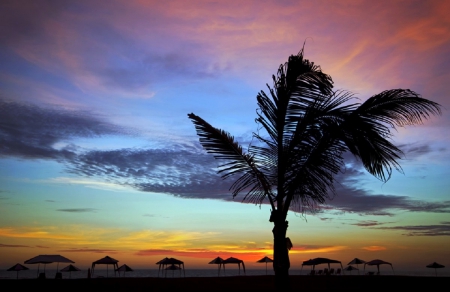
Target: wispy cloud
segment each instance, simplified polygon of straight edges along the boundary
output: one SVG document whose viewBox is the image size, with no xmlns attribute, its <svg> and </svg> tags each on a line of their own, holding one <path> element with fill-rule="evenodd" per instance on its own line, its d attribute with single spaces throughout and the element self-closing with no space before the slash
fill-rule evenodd
<svg viewBox="0 0 450 292">
<path fill-rule="evenodd" d="M 1 247 L 8 248 L 30 248 L 30 246 L 22 245 L 13 245 L 1 244 L 0 242 L 0 249 Z"/>
<path fill-rule="evenodd" d="M 0 156 L 5 157 L 16 157 L 28 159 L 53 159 L 57 160 L 74 159 L 78 148 L 70 142 L 75 137 L 82 137 L 87 138 L 98 137 L 102 135 L 123 134 L 123 131 L 118 127 L 103 120 L 88 112 L 78 111 L 72 111 L 57 107 L 40 107 L 33 105 L 13 102 L 0 99 L 0 134 L 2 138 L 2 143 L 0 146 Z M 58 143 L 65 144 L 60 148 L 54 147 Z"/>
<path fill-rule="evenodd" d="M 47 249 L 50 247 L 38 245 L 34 246 L 22 245 L 15 245 L 1 244 L 0 242 L 0 248 L 4 247 L 5 248 L 42 248 Z"/>
<path fill-rule="evenodd" d="M 369 221 L 362 221 L 355 223 L 349 225 L 353 225 L 361 227 L 369 227 L 383 225 L 388 223 L 382 223 L 377 221 L 371 220 L 367 220 Z"/>
<path fill-rule="evenodd" d="M 450 201 L 434 202 L 429 202 L 415 199 L 405 196 L 382 195 L 373 193 L 362 189 L 343 187 L 345 188 L 341 188 L 339 198 L 328 202 L 328 206 L 336 210 L 347 212 L 370 215 L 387 216 L 393 216 L 395 211 L 402 210 L 414 212 L 446 213 L 450 213 Z"/>
<path fill-rule="evenodd" d="M 93 212 L 95 213 L 97 209 L 89 208 L 71 208 L 67 209 L 57 209 L 56 211 L 66 212 L 73 213 L 82 213 Z"/>
<path fill-rule="evenodd" d="M 58 184 L 64 184 L 81 185 L 88 188 L 99 189 L 118 192 L 122 192 L 126 191 L 128 192 L 133 189 L 129 186 L 118 183 L 108 182 L 108 181 L 96 179 L 79 177 L 58 177 L 45 180 L 38 181 L 43 183 Z"/>
<path fill-rule="evenodd" d="M 361 248 L 368 251 L 380 251 L 387 250 L 387 248 L 383 246 L 366 246 L 364 247 Z"/>
<path fill-rule="evenodd" d="M 368 215 L 383 216 L 392 216 L 400 210 L 414 212 L 446 213 L 450 213 L 450 201 L 446 200 L 434 202 L 416 199 L 406 196 L 383 194 L 379 194 L 362 186 L 360 183 L 368 177 L 360 162 L 346 153 L 346 160 L 348 164 L 345 170 L 336 177 L 337 184 L 335 186 L 337 196 L 327 201 L 325 205 L 321 207 L 327 210 L 331 210 Z M 404 144 L 399 146 L 406 155 L 407 158 L 412 160 L 417 159 L 421 156 L 436 151 L 425 145 L 417 143 L 413 145 L 409 144 Z"/>
<path fill-rule="evenodd" d="M 72 248 L 68 249 L 63 249 L 58 251 L 61 252 L 67 252 L 86 253 L 103 253 L 114 254 L 119 252 L 117 250 L 109 249 L 101 249 L 83 248 Z"/>
<path fill-rule="evenodd" d="M 347 248 L 346 246 L 336 246 L 316 245 L 301 245 L 299 246 L 294 246 L 290 252 L 299 253 L 303 254 L 304 253 L 323 253 L 334 252 L 343 250 Z"/>
<path fill-rule="evenodd" d="M 440 224 L 432 225 L 417 225 L 403 226 L 381 227 L 374 227 L 374 229 L 393 231 L 399 231 L 406 232 L 402 235 L 411 236 L 450 236 L 450 222 L 441 222 Z"/>
<path fill-rule="evenodd" d="M 68 167 L 71 172 L 91 177 L 99 177 L 112 182 L 132 187 L 140 191 L 166 193 L 184 197 L 201 198 L 231 199 L 229 192 L 229 182 L 224 182 L 216 173 L 215 168 L 217 164 L 212 157 L 200 152 L 198 148 L 184 146 L 180 145 L 168 150 L 164 149 L 122 149 L 110 151 L 92 151 L 78 156 Z"/>
<path fill-rule="evenodd" d="M 0 237 L 21 238 L 47 239 L 64 240 L 74 240 L 79 238 L 76 236 L 62 233 L 47 231 L 49 230 L 43 230 L 46 228 L 28 228 L 25 230 L 21 229 L 9 228 L 0 228 Z"/>
<path fill-rule="evenodd" d="M 42 248 L 47 249 L 51 247 L 46 246 L 36 245 L 36 248 Z"/>
</svg>

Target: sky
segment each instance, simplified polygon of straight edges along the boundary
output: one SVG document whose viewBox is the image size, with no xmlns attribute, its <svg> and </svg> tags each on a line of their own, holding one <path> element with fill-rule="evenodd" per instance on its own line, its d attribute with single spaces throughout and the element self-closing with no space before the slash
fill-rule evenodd
<svg viewBox="0 0 450 292">
<path fill-rule="evenodd" d="M 242 203 L 242 197 L 231 198 L 231 181 L 222 179 L 216 172 L 218 162 L 201 147 L 188 113 L 195 113 L 216 127 L 226 130 L 244 145 L 248 145 L 256 129 L 256 94 L 262 90 L 266 92 L 279 66 L 304 46 L 304 55 L 333 77 L 335 88 L 352 91 L 360 102 L 387 89 L 410 89 L 442 106 L 442 114 L 426 120 L 422 124 L 393 130 L 393 141 L 405 153 L 400 162 L 402 171 L 395 171 L 385 184 L 368 174 L 357 160 L 349 155 L 336 187 L 336 196 L 313 214 L 290 213 L 288 234 L 293 244 L 290 254 L 292 269 L 300 269 L 302 261 L 317 257 L 327 257 L 347 263 L 356 257 L 366 260 L 381 259 L 390 262 L 398 269 L 422 269 L 434 261 L 450 267 L 450 166 L 449 162 L 450 90 L 450 1 L 279 1 L 138 1 L 13 1 L 3 0 L 0 6 L 0 268 L 6 268 L 40 254 L 62 254 L 82 268 L 107 255 L 136 268 L 157 268 L 155 263 L 166 256 L 183 260 L 186 268 L 209 268 L 208 262 L 217 256 L 242 258 L 248 268 L 266 268 L 254 262 L 265 256 L 272 257 L 272 229 L 269 206 Z"/>
</svg>

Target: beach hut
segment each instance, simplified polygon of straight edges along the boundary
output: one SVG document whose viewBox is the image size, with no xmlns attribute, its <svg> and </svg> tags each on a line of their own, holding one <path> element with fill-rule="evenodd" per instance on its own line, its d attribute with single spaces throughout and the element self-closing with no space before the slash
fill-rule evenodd
<svg viewBox="0 0 450 292">
<path fill-rule="evenodd" d="M 353 260 L 348 263 L 348 265 L 352 265 L 356 264 L 357 265 L 358 275 L 359 273 L 359 264 L 364 264 L 365 262 L 365 261 L 358 258 L 354 258 Z"/>
<path fill-rule="evenodd" d="M 426 266 L 428 268 L 434 268 L 435 270 L 435 274 L 437 277 L 437 273 L 436 269 L 439 268 L 443 268 L 446 266 L 436 263 L 437 262 L 433 262 L 433 263 Z"/>
<path fill-rule="evenodd" d="M 59 274 L 60 275 L 58 272 L 59 263 L 74 263 L 73 261 L 63 256 L 59 255 L 39 255 L 37 256 L 25 261 L 24 264 L 38 264 L 38 272 L 39 278 L 45 278 L 45 268 L 46 264 L 55 263 L 56 261 L 57 265 L 57 278 Z M 44 264 L 44 272 L 40 274 L 39 275 L 39 270 L 40 264 Z"/>
<path fill-rule="evenodd" d="M 222 268 L 222 265 L 225 270 L 225 265 L 224 267 L 223 262 L 224 260 L 220 257 L 216 257 L 216 258 L 209 262 L 208 264 L 217 264 L 218 266 L 218 276 L 220 276 L 221 266 Z"/>
<path fill-rule="evenodd" d="M 120 272 L 124 272 L 123 273 L 123 276 L 125 276 L 125 272 L 129 272 L 134 271 L 132 268 L 125 264 L 123 264 L 123 265 L 116 269 L 116 271 L 118 271 L 119 272 L 119 276 L 120 276 Z"/>
<path fill-rule="evenodd" d="M 29 268 L 18 263 L 12 267 L 6 270 L 9 271 L 15 271 L 17 272 L 16 279 L 18 279 L 18 275 L 19 271 L 24 270 L 29 270 Z"/>
<path fill-rule="evenodd" d="M 167 271 L 172 270 L 172 277 L 174 277 L 174 272 L 175 270 L 179 270 L 180 272 L 180 278 L 181 276 L 181 272 L 182 268 L 179 266 L 174 265 L 176 264 L 172 264 L 170 265 L 165 268 L 164 269 L 167 276 Z"/>
<path fill-rule="evenodd" d="M 344 270 L 342 265 L 341 261 L 325 258 L 315 258 L 307 261 L 304 261 L 302 264 L 302 268 L 303 270 L 303 266 L 312 266 L 312 269 L 314 272 L 316 264 L 317 265 L 323 264 L 327 264 L 328 266 L 328 270 L 327 268 L 325 274 L 332 270 L 330 267 L 330 264 L 338 263 L 341 267 L 341 270 Z M 332 272 L 330 272 L 328 273 L 332 274 Z"/>
<path fill-rule="evenodd" d="M 365 263 L 364 266 L 364 273 L 365 271 L 365 266 L 367 265 L 372 266 L 376 265 L 377 267 L 377 275 L 381 274 L 380 273 L 379 266 L 384 264 L 389 265 L 390 265 L 394 273 L 394 270 L 392 264 L 388 262 L 382 260 L 376 259 Z"/>
<path fill-rule="evenodd" d="M 354 266 L 349 265 L 343 270 L 347 271 L 352 272 L 350 271 L 357 270 L 358 270 L 358 275 L 359 273 L 359 269 L 354 267 Z"/>
<path fill-rule="evenodd" d="M 180 268 L 180 276 L 181 274 L 181 270 L 183 270 L 184 277 L 185 275 L 184 262 L 174 258 L 167 258 L 167 257 L 155 263 L 159 265 L 158 272 L 158 278 L 159 276 L 160 271 L 165 270 L 165 276 L 167 275 L 167 271 L 166 267 L 174 265 L 173 266 Z"/>
<path fill-rule="evenodd" d="M 106 256 L 103 258 L 93 262 L 91 268 L 91 273 L 92 277 L 94 275 L 95 267 L 96 265 L 103 264 L 107 266 L 107 278 L 108 276 L 108 267 L 109 265 L 113 265 L 114 271 L 115 272 L 118 267 L 118 260 L 112 258 L 108 256 Z"/>
<path fill-rule="evenodd" d="M 272 262 L 273 262 L 273 260 L 266 256 L 256 262 L 261 263 L 266 263 L 266 276 L 267 274 L 267 263 Z"/>
<path fill-rule="evenodd" d="M 66 268 L 61 269 L 61 272 L 69 272 L 69 276 L 71 279 L 71 273 L 72 271 L 76 272 L 77 271 L 81 271 L 80 269 L 76 267 L 71 264 L 65 267 Z"/>
<path fill-rule="evenodd" d="M 246 274 L 245 268 L 244 261 L 233 257 L 230 257 L 223 261 L 224 269 L 225 271 L 225 265 L 228 264 L 238 264 L 239 270 L 239 276 L 240 274 L 240 266 L 242 263 L 244 274 Z"/>
</svg>

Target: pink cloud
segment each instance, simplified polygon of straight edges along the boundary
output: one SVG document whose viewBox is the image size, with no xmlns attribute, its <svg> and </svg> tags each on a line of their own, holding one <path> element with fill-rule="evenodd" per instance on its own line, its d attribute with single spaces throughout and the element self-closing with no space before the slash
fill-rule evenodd
<svg viewBox="0 0 450 292">
<path fill-rule="evenodd" d="M 382 246 L 368 246 L 361 248 L 368 251 L 382 251 L 387 249 L 386 247 Z"/>
</svg>

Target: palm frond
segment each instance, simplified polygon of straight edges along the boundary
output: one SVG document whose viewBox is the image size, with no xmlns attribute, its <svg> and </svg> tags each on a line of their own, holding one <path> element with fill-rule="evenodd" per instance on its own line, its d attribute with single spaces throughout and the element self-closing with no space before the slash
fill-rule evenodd
<svg viewBox="0 0 450 292">
<path fill-rule="evenodd" d="M 383 91 L 379 94 L 375 95 L 368 99 L 355 110 L 355 115 L 359 115 L 371 120 L 385 123 L 395 128 L 397 126 L 401 127 L 411 125 L 421 124 L 423 120 L 431 117 L 431 115 L 440 115 L 441 113 L 440 105 L 437 103 L 423 98 L 415 92 L 408 89 L 395 89 Z"/>
<path fill-rule="evenodd" d="M 398 89 L 385 91 L 368 99 L 350 114 L 342 125 L 341 130 L 342 136 L 349 149 L 356 157 L 360 158 L 367 171 L 382 181 L 387 181 L 391 176 L 393 168 L 403 172 L 398 161 L 403 154 L 401 150 L 389 141 L 392 135 L 390 129 L 398 126 L 402 127 L 408 125 L 413 125 L 422 123 L 423 119 L 428 119 L 432 114 L 436 115 L 441 114 L 440 105 L 427 99 L 422 98 L 416 93 L 410 90 Z"/>
<path fill-rule="evenodd" d="M 270 185 L 265 176 L 258 168 L 252 155 L 245 153 L 240 145 L 234 139 L 230 134 L 220 129 L 215 128 L 198 116 L 192 113 L 187 115 L 194 124 L 201 144 L 207 152 L 212 154 L 217 159 L 227 160 L 228 162 L 219 166 L 218 173 L 222 173 L 222 179 L 237 174 L 243 174 L 243 176 L 234 183 L 230 189 L 233 191 L 233 197 L 242 191 L 251 187 L 250 191 L 257 189 L 261 197 L 258 201 L 262 201 L 271 194 L 271 190 Z"/>
<path fill-rule="evenodd" d="M 272 139 L 273 141 L 277 141 L 278 133 L 278 117 L 277 113 L 278 111 L 276 106 L 262 90 L 257 96 L 257 102 L 259 109 L 257 112 L 257 116 L 256 122 L 262 125 L 265 130 Z M 272 98 L 276 98 L 276 97 L 271 89 Z"/>
</svg>

